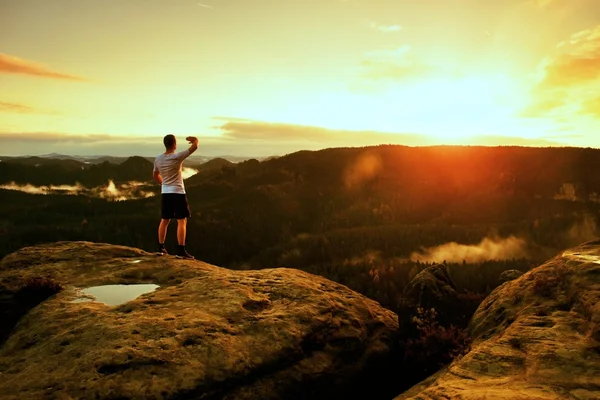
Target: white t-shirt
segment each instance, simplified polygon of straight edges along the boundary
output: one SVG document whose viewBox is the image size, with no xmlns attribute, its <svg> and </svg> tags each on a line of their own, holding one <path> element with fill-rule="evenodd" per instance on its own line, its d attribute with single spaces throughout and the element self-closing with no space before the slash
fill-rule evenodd
<svg viewBox="0 0 600 400">
<path fill-rule="evenodd" d="M 159 172 L 163 179 L 161 191 L 162 194 L 171 193 L 186 194 L 182 174 L 182 166 L 183 162 L 190 154 L 189 149 L 187 149 L 178 153 L 161 154 L 156 157 L 154 163 L 154 170 Z"/>
</svg>

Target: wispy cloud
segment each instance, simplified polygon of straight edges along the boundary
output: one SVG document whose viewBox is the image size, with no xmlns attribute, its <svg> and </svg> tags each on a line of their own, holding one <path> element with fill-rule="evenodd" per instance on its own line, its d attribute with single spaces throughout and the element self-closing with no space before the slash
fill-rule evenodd
<svg viewBox="0 0 600 400">
<path fill-rule="evenodd" d="M 590 83 L 600 78 L 600 25 L 595 28 L 579 32 L 573 35 L 568 45 L 562 47 L 565 51 L 556 57 L 545 59 L 543 67 L 545 74 L 543 79 L 540 83 L 540 87 L 549 89 Z"/>
<path fill-rule="evenodd" d="M 215 7 L 208 5 L 200 3 L 196 4 L 201 7 L 212 9 Z"/>
<path fill-rule="evenodd" d="M 367 26 L 371 28 L 380 32 L 387 33 L 391 33 L 398 32 L 403 29 L 401 25 L 395 24 L 388 25 L 382 24 L 372 21 L 367 21 Z"/>
<path fill-rule="evenodd" d="M 338 146 L 345 147 L 350 143 L 354 146 L 364 146 L 382 144 L 402 144 L 410 146 L 418 146 L 444 144 L 442 140 L 422 134 L 399 132 L 336 130 L 319 127 L 279 123 L 271 123 L 259 121 L 243 120 L 245 122 L 227 122 L 220 127 L 224 137 L 241 141 L 247 140 L 256 142 L 271 143 L 279 142 L 306 143 L 312 142 L 327 146 Z M 492 146 L 502 145 L 523 146 L 564 146 L 559 140 L 550 140 L 546 138 L 525 138 L 495 135 L 479 135 L 469 138 L 468 142 L 473 145 Z"/>
<path fill-rule="evenodd" d="M 29 106 L 17 103 L 5 102 L 0 101 L 0 112 L 18 113 L 25 114 L 30 114 L 35 113 L 38 111 L 37 110 Z"/>
<path fill-rule="evenodd" d="M 512 236 L 507 238 L 489 237 L 484 238 L 479 244 L 471 245 L 459 244 L 455 242 L 448 243 L 435 247 L 423 249 L 419 252 L 415 252 L 411 255 L 410 259 L 414 261 L 429 262 L 441 262 L 446 261 L 455 263 L 465 261 L 471 263 L 483 262 L 489 260 L 500 260 L 527 257 L 527 244 L 525 240 Z"/>
<path fill-rule="evenodd" d="M 366 79 L 378 80 L 383 79 L 401 80 L 425 74 L 429 72 L 430 68 L 418 62 L 410 55 L 411 49 L 411 45 L 403 45 L 395 48 L 388 48 L 371 51 L 365 54 L 365 59 L 361 64 L 362 71 L 359 77 Z"/>
<path fill-rule="evenodd" d="M 557 1 L 555 0 L 533 0 L 532 2 L 539 7 L 546 7 L 552 3 L 554 3 Z"/>
<path fill-rule="evenodd" d="M 86 79 L 78 76 L 57 72 L 41 64 L 32 61 L 9 55 L 4 53 L 0 53 L 0 73 L 22 74 L 57 79 L 79 81 L 86 81 Z"/>
<path fill-rule="evenodd" d="M 531 99 L 528 105 L 517 114 L 519 117 L 534 118 L 552 117 L 550 118 L 572 117 L 578 114 L 591 115 L 600 117 L 596 110 L 598 105 L 595 100 L 600 89 L 600 26 L 575 33 L 567 40 L 561 41 L 556 51 L 557 55 L 545 57 L 539 65 L 538 70 L 538 79 L 530 91 Z"/>
<path fill-rule="evenodd" d="M 560 7 L 568 5 L 573 0 L 527 0 L 527 2 L 525 3 L 531 4 L 543 10 L 552 7 Z"/>
<path fill-rule="evenodd" d="M 591 115 L 600 118 L 600 97 L 594 97 L 596 98 L 591 98 L 586 100 L 582 103 L 580 112 L 583 114 Z"/>
<path fill-rule="evenodd" d="M 107 134 L 70 134 L 55 132 L 0 132 L 0 143 L 12 141 L 17 142 L 53 143 L 77 143 L 82 144 L 107 143 L 129 143 L 152 142 L 162 143 L 162 137 L 149 137 L 141 139 L 140 137 L 111 135 Z"/>
<path fill-rule="evenodd" d="M 426 136 L 418 134 L 402 133 L 392 133 L 369 131 L 335 130 L 321 127 L 246 120 L 241 122 L 234 120 L 227 122 L 219 127 L 223 135 L 227 138 L 270 142 L 274 141 L 285 142 L 314 142 L 326 145 L 335 145 L 344 146 L 350 143 L 356 146 L 371 144 L 392 143 L 401 143 L 411 145 L 417 145 L 427 140 Z"/>
<path fill-rule="evenodd" d="M 59 112 L 48 110 L 44 110 L 18 103 L 0 101 L 0 113 L 7 113 L 30 114 L 38 114 L 57 115 Z"/>
<path fill-rule="evenodd" d="M 556 97 L 544 98 L 535 99 L 523 109 L 518 112 L 517 116 L 524 118 L 538 118 L 547 115 L 553 111 L 565 106 L 565 101 L 569 101 L 565 97 L 557 96 Z"/>
</svg>

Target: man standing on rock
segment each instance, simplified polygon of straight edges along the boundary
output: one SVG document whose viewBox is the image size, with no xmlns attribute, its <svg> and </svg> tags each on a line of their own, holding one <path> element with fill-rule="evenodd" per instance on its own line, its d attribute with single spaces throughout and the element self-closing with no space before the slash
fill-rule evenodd
<svg viewBox="0 0 600 400">
<path fill-rule="evenodd" d="M 174 135 L 170 134 L 164 137 L 163 141 L 166 151 L 155 158 L 153 173 L 153 177 L 161 186 L 161 220 L 158 229 L 158 255 L 167 255 L 168 253 L 164 246 L 168 226 L 172 218 L 177 219 L 177 231 L 178 249 L 176 255 L 177 258 L 193 259 L 195 258 L 187 252 L 185 247 L 187 218 L 191 216 L 184 185 L 182 173 L 182 167 L 184 160 L 197 150 L 198 146 L 198 139 L 195 137 L 186 137 L 186 139 L 191 145 L 189 149 L 175 153 L 177 142 Z"/>
</svg>

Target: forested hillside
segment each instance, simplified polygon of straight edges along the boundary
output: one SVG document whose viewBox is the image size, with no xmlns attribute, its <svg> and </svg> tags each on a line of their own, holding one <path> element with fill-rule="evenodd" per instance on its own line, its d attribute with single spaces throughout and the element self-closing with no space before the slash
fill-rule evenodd
<svg viewBox="0 0 600 400">
<path fill-rule="evenodd" d="M 486 293 L 497 285 L 500 273 L 507 269 L 525 270 L 566 248 L 596 237 L 596 223 L 600 210 L 596 194 L 600 192 L 600 151 L 576 148 L 462 147 L 427 147 L 379 146 L 366 148 L 338 148 L 319 151 L 303 151 L 265 161 L 249 160 L 236 164 L 223 160 L 214 160 L 186 182 L 193 216 L 188 223 L 188 247 L 190 252 L 203 261 L 230 268 L 268 268 L 282 266 L 304 269 L 343 283 L 393 308 L 397 306 L 402 289 L 409 279 L 430 263 L 446 261 L 457 284 L 463 291 Z M 134 246 L 154 251 L 161 198 L 156 196 L 139 200 L 115 202 L 87 196 L 33 195 L 15 191 L 1 190 L 0 256 L 26 245 L 63 240 L 92 240 Z M 2 180 L 10 173 L 11 179 L 36 185 L 52 176 L 56 184 L 82 182 L 79 170 L 64 166 L 60 173 L 45 167 L 0 163 Z M 152 163 L 142 158 L 132 158 L 119 166 L 99 164 L 85 170 L 89 182 L 141 180 L 151 176 Z M 166 246 L 175 249 L 174 222 Z M 157 195 L 159 187 L 149 181 L 145 189 Z"/>
</svg>

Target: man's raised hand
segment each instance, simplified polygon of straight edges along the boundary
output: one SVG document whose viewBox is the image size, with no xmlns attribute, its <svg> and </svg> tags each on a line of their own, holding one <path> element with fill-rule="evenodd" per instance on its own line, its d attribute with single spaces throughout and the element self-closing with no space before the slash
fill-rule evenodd
<svg viewBox="0 0 600 400">
<path fill-rule="evenodd" d="M 186 142 L 187 140 L 190 144 L 194 143 L 197 143 L 198 141 L 198 139 L 197 138 L 192 136 L 188 136 L 187 138 L 186 136 Z"/>
</svg>

